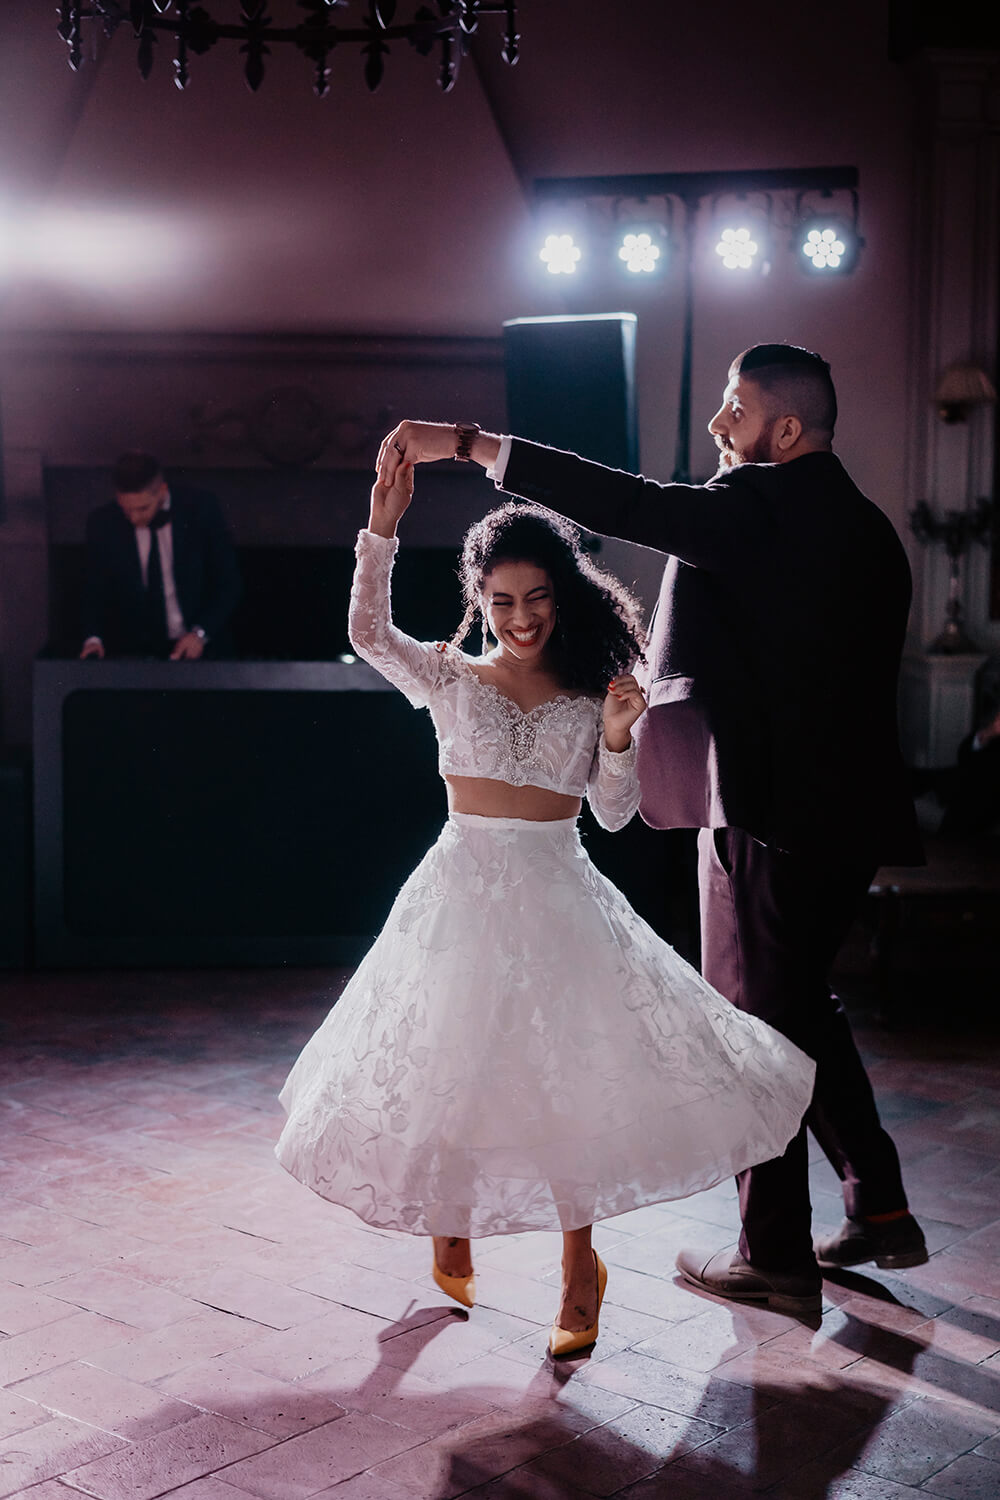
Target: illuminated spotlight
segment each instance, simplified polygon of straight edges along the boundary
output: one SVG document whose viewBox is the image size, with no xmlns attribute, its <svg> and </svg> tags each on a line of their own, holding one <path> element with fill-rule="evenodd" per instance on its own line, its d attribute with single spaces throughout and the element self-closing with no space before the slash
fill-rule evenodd
<svg viewBox="0 0 1000 1500">
<path fill-rule="evenodd" d="M 548 272 L 554 275 L 575 273 L 583 251 L 575 244 L 571 234 L 551 234 L 546 237 L 543 247 L 538 256 L 546 265 Z"/>
<path fill-rule="evenodd" d="M 816 220 L 803 226 L 800 232 L 800 251 L 805 269 L 819 274 L 844 273 L 853 269 L 860 243 L 854 231 L 844 224 L 833 220 Z"/>
<path fill-rule="evenodd" d="M 736 228 L 728 227 L 722 229 L 715 250 L 725 268 L 729 270 L 739 269 L 746 270 L 752 269 L 761 247 L 759 241 L 753 237 L 751 230 L 745 226 Z"/>
<path fill-rule="evenodd" d="M 661 248 L 648 231 L 626 233 L 618 250 L 618 257 L 630 273 L 652 273 L 656 270 L 662 254 Z"/>
</svg>

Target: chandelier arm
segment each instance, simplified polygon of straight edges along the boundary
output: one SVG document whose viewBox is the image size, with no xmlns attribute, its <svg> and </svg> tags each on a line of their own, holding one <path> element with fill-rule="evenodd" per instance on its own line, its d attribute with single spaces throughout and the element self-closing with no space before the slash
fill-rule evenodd
<svg viewBox="0 0 1000 1500">
<path fill-rule="evenodd" d="M 374 92 L 381 82 L 384 74 L 384 59 L 389 50 L 385 37 L 386 33 L 379 11 L 377 0 L 370 0 L 366 28 L 366 42 L 362 49 L 367 58 L 364 70 L 366 83 L 369 91 Z"/>
<path fill-rule="evenodd" d="M 188 55 L 187 28 L 189 24 L 189 16 L 191 0 L 177 0 L 178 8 L 178 19 L 181 24 L 175 37 L 176 51 L 174 60 L 175 70 L 175 84 L 179 90 L 184 91 L 190 79 Z"/>
<path fill-rule="evenodd" d="M 152 70 L 155 54 L 155 48 L 158 42 L 156 34 L 156 28 L 150 25 L 144 24 L 138 34 L 138 40 L 137 61 L 140 73 L 144 80 L 148 80 Z"/>
<path fill-rule="evenodd" d="M 441 37 L 441 61 L 439 77 L 439 86 L 444 93 L 450 93 L 457 81 L 458 69 L 458 56 L 450 33 Z"/>
<path fill-rule="evenodd" d="M 69 47 L 69 63 L 74 72 L 78 70 L 82 62 L 81 23 L 82 11 L 78 0 L 73 0 L 73 3 L 63 3 L 59 10 L 60 19 L 57 31 Z"/>
<path fill-rule="evenodd" d="M 246 55 L 244 73 L 247 84 L 252 92 L 257 92 L 263 82 L 264 72 L 264 57 L 270 55 L 270 49 L 266 43 L 266 32 L 270 25 L 270 19 L 266 10 L 266 0 L 241 0 L 241 12 L 246 40 L 240 52 Z"/>
<path fill-rule="evenodd" d="M 508 3 L 505 8 L 506 23 L 504 44 L 502 50 L 502 58 L 508 65 L 513 66 L 518 61 L 520 36 L 517 31 L 516 20 L 516 7 L 515 3 Z"/>
</svg>

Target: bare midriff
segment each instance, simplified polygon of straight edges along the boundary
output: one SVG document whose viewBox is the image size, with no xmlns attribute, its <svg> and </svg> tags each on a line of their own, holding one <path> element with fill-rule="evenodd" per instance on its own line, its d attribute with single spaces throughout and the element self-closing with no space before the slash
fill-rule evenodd
<svg viewBox="0 0 1000 1500">
<path fill-rule="evenodd" d="M 542 822 L 577 818 L 581 809 L 581 798 L 530 785 L 516 787 L 499 780 L 449 775 L 445 777 L 448 790 L 449 812 L 487 817 L 519 819 Z"/>
</svg>

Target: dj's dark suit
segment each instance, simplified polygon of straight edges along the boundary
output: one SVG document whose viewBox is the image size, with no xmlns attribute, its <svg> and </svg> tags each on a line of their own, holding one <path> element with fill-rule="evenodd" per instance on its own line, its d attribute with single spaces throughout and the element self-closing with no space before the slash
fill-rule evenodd
<svg viewBox="0 0 1000 1500">
<path fill-rule="evenodd" d="M 174 578 L 178 602 L 186 627 L 200 626 L 206 632 L 208 653 L 217 656 L 231 654 L 232 644 L 228 623 L 242 591 L 234 547 L 216 499 L 210 493 L 171 485 L 169 514 L 172 538 Z M 165 654 L 167 641 L 150 639 L 149 619 L 135 530 L 118 503 L 113 501 L 93 512 L 87 519 L 84 637 L 100 636 L 108 655 Z"/>
<path fill-rule="evenodd" d="M 636 726 L 642 817 L 653 826 L 710 829 L 700 836 L 703 971 L 722 994 L 782 1030 L 817 1061 L 817 1084 L 808 1121 L 841 1177 L 849 1215 L 886 1213 L 906 1206 L 895 1148 L 879 1122 L 872 1093 L 843 1012 L 825 979 L 878 864 L 923 862 L 912 804 L 907 792 L 896 731 L 896 685 L 912 587 L 905 553 L 888 518 L 860 493 L 832 452 L 811 453 L 781 465 L 744 465 L 704 485 L 662 485 L 515 438 L 502 488 L 561 512 L 590 530 L 643 544 L 668 554 L 647 650 L 648 711 Z M 785 1270 L 812 1258 L 804 1129 L 780 1161 L 755 1168 L 740 1179 L 744 1256 L 762 1268 Z"/>
</svg>

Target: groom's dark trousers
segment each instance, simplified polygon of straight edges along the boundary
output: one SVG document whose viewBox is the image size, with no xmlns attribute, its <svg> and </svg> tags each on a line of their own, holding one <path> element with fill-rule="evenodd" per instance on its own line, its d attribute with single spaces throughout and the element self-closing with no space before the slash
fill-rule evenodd
<svg viewBox="0 0 1000 1500">
<path fill-rule="evenodd" d="M 813 452 L 783 464 L 745 464 L 703 485 L 659 484 L 515 438 L 502 482 L 503 489 L 561 512 L 592 531 L 640 543 L 667 554 L 642 675 L 649 707 L 636 726 L 642 816 L 651 826 L 701 828 L 700 880 L 704 974 L 732 1002 L 770 1022 L 816 1059 L 817 1083 L 808 1123 L 841 1178 L 848 1215 L 889 1213 L 906 1206 L 895 1149 L 879 1121 L 871 1089 L 843 1012 L 826 984 L 830 965 L 878 865 L 923 862 L 898 744 L 895 693 L 912 589 L 906 555 L 889 519 L 857 489 L 833 452 Z M 806 1144 L 803 1129 L 780 1160 L 754 1167 L 740 1179 L 744 1255 L 757 1267 L 783 1271 L 812 1260 Z"/>
<path fill-rule="evenodd" d="M 753 1264 L 775 1270 L 794 1269 L 812 1256 L 806 1125 L 810 1128 L 842 1181 L 845 1211 L 853 1218 L 907 1207 L 897 1150 L 880 1122 L 872 1090 L 841 1003 L 831 991 L 826 977 L 874 875 L 874 866 L 865 858 L 813 863 L 767 848 L 738 829 L 703 830 L 699 836 L 699 881 L 702 935 L 702 971 L 710 983 L 740 1008 L 769 1022 L 817 1061 L 814 1096 L 804 1124 L 782 1157 L 740 1173 L 738 1180 L 742 1224 L 741 1253 Z"/>
</svg>

